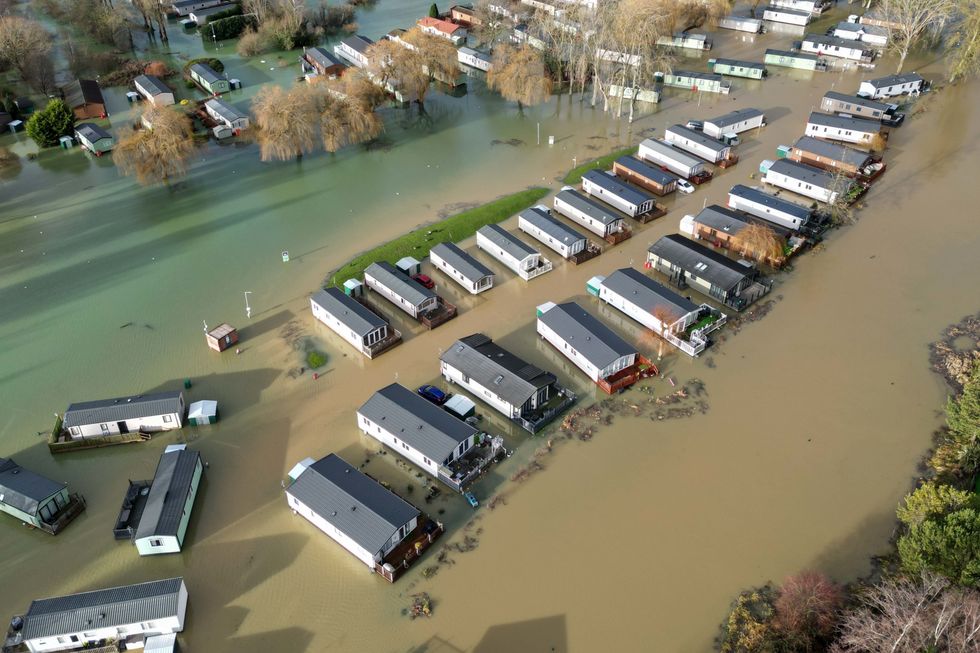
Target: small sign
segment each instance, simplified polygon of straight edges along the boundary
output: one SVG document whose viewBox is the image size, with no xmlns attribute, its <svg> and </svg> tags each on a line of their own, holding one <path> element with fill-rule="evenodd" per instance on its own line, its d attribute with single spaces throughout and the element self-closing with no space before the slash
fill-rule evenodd
<svg viewBox="0 0 980 653">
<path fill-rule="evenodd" d="M 288 251 L 284 250 L 283 250 L 281 254 L 283 263 L 284 262 L 289 262 L 290 259 Z"/>
</svg>

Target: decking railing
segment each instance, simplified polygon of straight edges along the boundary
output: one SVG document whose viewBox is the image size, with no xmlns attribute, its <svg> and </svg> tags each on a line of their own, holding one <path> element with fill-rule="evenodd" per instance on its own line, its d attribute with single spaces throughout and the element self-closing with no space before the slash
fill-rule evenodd
<svg viewBox="0 0 980 653">
<path fill-rule="evenodd" d="M 523 269 L 519 272 L 521 277 L 526 280 L 530 280 L 548 272 L 552 270 L 553 264 L 548 259 L 541 257 L 537 266 L 531 269 Z"/>
<path fill-rule="evenodd" d="M 642 379 L 658 375 L 659 373 L 658 367 L 651 361 L 642 355 L 637 355 L 636 361 L 633 365 L 618 372 L 605 379 L 601 379 L 596 383 L 599 387 L 609 394 L 625 389 L 633 385 Z"/>
</svg>

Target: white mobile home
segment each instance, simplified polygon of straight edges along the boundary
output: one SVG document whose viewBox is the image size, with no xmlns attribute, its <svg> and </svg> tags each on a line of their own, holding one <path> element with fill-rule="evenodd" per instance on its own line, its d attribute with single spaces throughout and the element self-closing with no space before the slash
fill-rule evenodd
<svg viewBox="0 0 980 653">
<path fill-rule="evenodd" d="M 770 0 L 770 6 L 808 12 L 815 15 L 819 15 L 834 5 L 833 0 Z"/>
<path fill-rule="evenodd" d="M 728 206 L 735 209 L 766 220 L 775 224 L 798 231 L 810 221 L 813 213 L 811 209 L 766 193 L 759 189 L 741 185 L 734 185 L 729 192 Z"/>
<path fill-rule="evenodd" d="M 587 243 L 586 237 L 553 217 L 547 207 L 542 205 L 538 205 L 522 212 L 519 216 L 518 225 L 520 229 L 551 249 L 559 253 L 562 257 L 567 259 L 585 250 Z"/>
<path fill-rule="evenodd" d="M 842 115 L 813 112 L 809 115 L 805 130 L 805 135 L 830 140 L 861 144 L 866 146 L 871 145 L 877 136 L 887 137 L 880 121 L 857 118 Z"/>
<path fill-rule="evenodd" d="M 421 514 L 419 510 L 370 477 L 364 474 L 334 453 L 318 461 L 306 458 L 290 471 L 291 483 L 286 489 L 287 503 L 293 512 L 305 518 L 374 571 L 394 548 L 416 529 Z"/>
<path fill-rule="evenodd" d="M 801 52 L 808 53 L 814 53 L 820 56 L 827 56 L 865 63 L 869 63 L 873 61 L 877 54 L 875 50 L 863 43 L 822 35 L 808 35 L 801 42 Z"/>
<path fill-rule="evenodd" d="M 636 363 L 638 351 L 574 301 L 556 305 L 550 302 L 538 307 L 537 333 L 586 374 L 594 382 L 603 381 Z"/>
<path fill-rule="evenodd" d="M 314 317 L 324 324 L 368 358 L 372 358 L 401 341 L 401 334 L 391 326 L 388 322 L 355 299 L 337 288 L 331 287 L 314 293 L 310 298 L 311 311 Z"/>
<path fill-rule="evenodd" d="M 644 190 L 632 186 L 617 177 L 610 171 L 589 170 L 582 178 L 582 188 L 584 192 L 591 196 L 599 199 L 632 217 L 637 217 L 650 212 L 657 207 L 654 197 Z"/>
<path fill-rule="evenodd" d="M 218 6 L 226 3 L 228 0 L 178 0 L 172 3 L 172 8 L 177 15 L 181 17 L 188 16 L 191 12 Z"/>
<path fill-rule="evenodd" d="M 559 213 L 590 230 L 605 239 L 614 238 L 620 234 L 630 233 L 622 216 L 589 199 L 571 187 L 565 186 L 555 197 L 553 204 L 554 209 Z"/>
<path fill-rule="evenodd" d="M 223 74 L 219 73 L 205 63 L 194 63 L 187 69 L 191 80 L 195 82 L 204 90 L 214 95 L 225 93 L 230 91 L 230 82 Z"/>
<path fill-rule="evenodd" d="M 745 108 L 732 111 L 716 118 L 704 121 L 703 133 L 712 138 L 718 139 L 726 134 L 733 133 L 738 134 L 766 126 L 765 116 L 763 112 L 754 108 Z"/>
<path fill-rule="evenodd" d="M 472 294 L 477 294 L 493 287 L 494 279 L 494 274 L 491 270 L 453 243 L 441 243 L 432 247 L 429 254 L 432 265 L 443 271 L 455 282 Z"/>
<path fill-rule="evenodd" d="M 456 341 L 440 356 L 440 371 L 447 382 L 458 385 L 505 416 L 533 432 L 553 418 L 564 406 L 556 406 L 556 400 L 560 395 L 574 400 L 574 396 L 562 389 L 554 375 L 528 363 L 495 343 L 483 334 L 477 333 Z M 549 411 L 549 405 L 556 410 Z"/>
<path fill-rule="evenodd" d="M 205 102 L 204 106 L 208 115 L 219 124 L 222 124 L 237 133 L 249 127 L 249 116 L 230 104 L 218 98 L 214 98 Z"/>
<path fill-rule="evenodd" d="M 665 86 L 684 89 L 725 94 L 729 93 L 731 89 L 731 82 L 725 79 L 720 74 L 675 70 L 663 75 L 663 82 Z"/>
<path fill-rule="evenodd" d="M 662 36 L 657 38 L 656 45 L 661 46 L 673 47 L 706 51 L 712 49 L 712 40 L 705 34 L 698 34 L 694 33 L 678 32 L 671 36 Z"/>
<path fill-rule="evenodd" d="M 161 106 L 171 105 L 175 103 L 174 92 L 164 82 L 157 77 L 149 75 L 139 75 L 134 80 L 134 85 L 138 92 L 146 99 L 155 105 Z"/>
<path fill-rule="evenodd" d="M 751 33 L 756 34 L 761 32 L 763 27 L 762 20 L 748 17 L 730 16 L 726 16 L 718 20 L 717 26 L 720 28 Z"/>
<path fill-rule="evenodd" d="M 184 398 L 182 392 L 177 391 L 77 403 L 70 404 L 63 417 L 62 427 L 74 440 L 126 433 L 167 431 L 181 428 L 185 412 Z"/>
<path fill-rule="evenodd" d="M 459 63 L 484 71 L 489 71 L 492 66 L 492 58 L 490 55 L 468 47 L 460 47 L 457 52 L 457 56 Z"/>
<path fill-rule="evenodd" d="M 34 600 L 22 618 L 22 627 L 15 637 L 32 653 L 96 648 L 101 640 L 126 641 L 133 647 L 143 647 L 142 641 L 153 636 L 181 632 L 184 627 L 188 595 L 183 579 L 178 577 L 132 585 L 85 592 L 59 597 Z"/>
<path fill-rule="evenodd" d="M 22 467 L 12 459 L 0 458 L 0 512 L 12 515 L 26 524 L 56 535 L 61 526 L 68 523 L 73 502 L 79 499 L 70 495 L 67 484 L 51 480 Z"/>
<path fill-rule="evenodd" d="M 365 285 L 379 294 L 412 317 L 417 319 L 424 314 L 438 307 L 438 297 L 435 293 L 416 282 L 386 261 L 373 263 L 365 269 L 364 277 Z"/>
<path fill-rule="evenodd" d="M 536 250 L 498 225 L 490 224 L 480 228 L 477 232 L 476 237 L 477 246 L 518 274 L 523 279 L 528 281 L 551 270 L 553 265 Z"/>
<path fill-rule="evenodd" d="M 640 143 L 638 150 L 639 158 L 667 169 L 685 179 L 700 178 L 709 179 L 711 175 L 705 162 L 692 156 L 665 142 L 655 139 L 646 139 Z"/>
<path fill-rule="evenodd" d="M 712 163 L 734 162 L 738 159 L 733 153 L 731 146 L 721 141 L 681 125 L 673 125 L 665 131 L 665 140 L 676 148 L 682 149 Z"/>
<path fill-rule="evenodd" d="M 851 22 L 840 22 L 834 28 L 832 35 L 837 38 L 860 41 L 878 47 L 883 47 L 887 45 L 888 37 L 887 30 L 879 27 Z"/>
<path fill-rule="evenodd" d="M 764 9 L 763 18 L 768 21 L 791 25 L 805 26 L 809 24 L 814 17 L 810 12 L 791 9 L 770 5 Z"/>
<path fill-rule="evenodd" d="M 334 46 L 334 53 L 338 56 L 358 67 L 367 67 L 369 63 L 369 59 L 367 53 L 369 48 L 374 42 L 369 38 L 359 35 L 352 35 L 342 40 L 338 45 Z"/>
<path fill-rule="evenodd" d="M 786 159 L 779 159 L 768 165 L 763 181 L 774 186 L 829 204 L 835 202 L 841 193 L 847 194 L 852 182 L 839 180 L 836 175 L 811 166 Z"/>
<path fill-rule="evenodd" d="M 203 472 L 203 464 L 199 452 L 186 449 L 186 445 L 171 445 L 161 456 L 140 516 L 134 539 L 138 551 L 141 556 L 181 552 L 193 506 Z"/>
<path fill-rule="evenodd" d="M 859 96 L 875 99 L 891 97 L 920 92 L 924 89 L 925 80 L 915 72 L 892 75 L 861 82 L 858 92 Z"/>
<path fill-rule="evenodd" d="M 480 431 L 396 382 L 374 393 L 357 411 L 358 426 L 362 432 L 395 451 L 426 472 L 456 489 L 461 489 L 462 482 L 453 469 L 454 465 L 474 447 Z"/>
<path fill-rule="evenodd" d="M 76 125 L 75 132 L 75 137 L 82 147 L 99 156 L 104 153 L 111 150 L 114 146 L 114 140 L 111 134 L 95 123 L 81 123 Z"/>
<path fill-rule="evenodd" d="M 815 55 L 797 52 L 772 49 L 766 49 L 764 57 L 764 62 L 768 65 L 778 66 L 811 71 L 824 71 L 827 67 L 826 62 Z"/>
</svg>

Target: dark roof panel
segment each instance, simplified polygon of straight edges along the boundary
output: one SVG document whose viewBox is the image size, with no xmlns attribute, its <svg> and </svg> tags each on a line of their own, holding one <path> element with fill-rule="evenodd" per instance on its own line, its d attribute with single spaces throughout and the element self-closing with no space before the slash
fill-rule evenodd
<svg viewBox="0 0 980 653">
<path fill-rule="evenodd" d="M 182 391 L 169 392 L 76 403 L 71 404 L 66 411 L 63 420 L 63 427 L 67 429 L 73 426 L 122 421 L 151 416 L 181 413 Z"/>
<path fill-rule="evenodd" d="M 192 488 L 194 476 L 201 459 L 199 452 L 186 449 L 164 452 L 160 458 L 134 539 L 139 539 L 155 536 L 176 536 L 183 514 L 184 507 Z"/>
<path fill-rule="evenodd" d="M 4 504 L 32 516 L 36 515 L 40 503 L 65 489 L 66 484 L 56 482 L 21 467 L 11 459 L 0 458 L 0 503 Z"/>
<path fill-rule="evenodd" d="M 707 280 L 713 285 L 727 292 L 754 274 L 754 268 L 744 266 L 696 242 L 677 234 L 671 234 L 661 238 L 649 248 L 649 252 L 696 276 Z"/>
</svg>

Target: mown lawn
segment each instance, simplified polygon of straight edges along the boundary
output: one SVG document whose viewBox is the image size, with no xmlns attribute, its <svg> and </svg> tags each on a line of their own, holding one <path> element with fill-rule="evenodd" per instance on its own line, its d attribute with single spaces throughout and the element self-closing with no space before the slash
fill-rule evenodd
<svg viewBox="0 0 980 653">
<path fill-rule="evenodd" d="M 487 204 L 464 211 L 431 225 L 421 227 L 401 237 L 359 255 L 331 275 L 330 284 L 338 286 L 352 278 L 362 278 L 364 269 L 373 262 L 386 261 L 393 264 L 407 255 L 420 260 L 427 255 L 431 247 L 443 242 L 456 242 L 471 236 L 483 226 L 500 222 L 531 206 L 550 192 L 547 188 L 534 187 L 496 200 Z"/>
<path fill-rule="evenodd" d="M 579 183 L 583 175 L 589 171 L 595 169 L 606 170 L 611 168 L 614 161 L 620 157 L 633 154 L 637 151 L 638 147 L 630 147 L 613 152 L 607 155 L 580 165 L 574 168 L 566 175 L 562 181 L 568 185 L 575 185 Z"/>
</svg>

